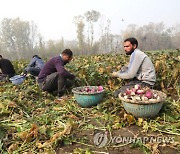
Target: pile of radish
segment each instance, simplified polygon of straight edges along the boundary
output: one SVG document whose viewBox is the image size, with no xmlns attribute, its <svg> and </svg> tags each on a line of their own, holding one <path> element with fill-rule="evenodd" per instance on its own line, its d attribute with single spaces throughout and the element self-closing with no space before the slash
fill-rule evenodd
<svg viewBox="0 0 180 154">
<path fill-rule="evenodd" d="M 122 97 L 126 99 L 130 99 L 136 101 L 146 101 L 144 102 L 150 101 L 150 102 L 155 100 L 159 100 L 160 98 L 161 97 L 157 95 L 154 91 L 147 87 L 140 88 L 142 87 L 140 85 L 136 85 L 130 89 L 126 89 L 126 91 L 125 92 L 120 94 L 121 96 Z"/>
<path fill-rule="evenodd" d="M 87 87 L 89 86 L 85 87 L 83 87 L 78 89 L 77 88 L 78 92 L 87 93 L 91 94 L 92 93 L 98 93 L 103 91 L 104 90 L 102 86 L 96 86 L 98 87 L 94 86 L 90 87 L 92 86 Z"/>
</svg>

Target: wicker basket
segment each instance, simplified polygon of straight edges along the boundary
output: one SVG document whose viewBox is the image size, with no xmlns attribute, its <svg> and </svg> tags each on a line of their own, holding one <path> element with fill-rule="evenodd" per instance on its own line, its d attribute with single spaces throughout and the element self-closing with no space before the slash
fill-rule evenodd
<svg viewBox="0 0 180 154">
<path fill-rule="evenodd" d="M 147 101 L 135 101 L 130 99 L 126 99 L 119 94 L 119 97 L 122 102 L 124 107 L 127 112 L 132 114 L 136 117 L 141 117 L 145 118 L 152 117 L 156 116 L 162 107 L 163 103 L 164 100 L 165 102 L 166 96 L 167 98 L 166 94 L 160 91 L 154 90 L 152 90 L 152 92 L 157 94 L 160 98 L 155 100 L 156 99 L 151 99 Z"/>
<path fill-rule="evenodd" d="M 85 92 L 80 92 L 79 89 L 87 87 L 90 88 L 97 88 L 97 86 L 86 86 L 82 87 L 77 87 L 72 89 L 72 91 L 74 94 L 75 99 L 80 106 L 85 107 L 89 107 L 97 105 L 103 98 L 104 94 L 104 90 L 96 92 L 91 93 Z"/>
</svg>

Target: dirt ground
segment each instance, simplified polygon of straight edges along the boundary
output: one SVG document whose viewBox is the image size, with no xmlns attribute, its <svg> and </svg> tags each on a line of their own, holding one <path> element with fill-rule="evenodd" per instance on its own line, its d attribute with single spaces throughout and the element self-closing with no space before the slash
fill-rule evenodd
<svg viewBox="0 0 180 154">
<path fill-rule="evenodd" d="M 89 149 L 92 152 L 96 154 L 96 153 L 107 154 L 144 154 L 143 150 L 138 147 L 132 148 L 132 144 L 129 144 L 124 146 L 121 144 L 115 145 L 117 144 L 111 144 L 111 143 L 107 146 L 99 148 L 99 147 L 95 145 L 94 141 L 94 137 L 95 133 L 99 132 L 102 132 L 98 130 L 97 132 L 96 132 L 93 130 L 83 130 L 85 131 L 77 132 L 75 135 L 75 137 L 80 139 L 85 137 L 86 138 L 88 139 L 86 145 L 81 144 L 77 143 L 73 143 L 72 145 L 60 145 L 57 151 L 57 154 L 73 153 L 73 150 L 77 148 L 85 149 Z M 141 128 L 135 125 L 130 125 L 132 126 L 122 128 L 117 130 L 113 130 L 111 136 L 116 136 L 116 137 L 120 136 L 127 137 L 144 137 L 155 136 L 168 137 L 172 138 L 173 136 L 153 132 L 143 133 Z M 156 146 L 157 144 L 154 144 L 152 150 L 152 152 L 154 148 L 154 153 L 167 154 L 177 154 L 179 153 L 178 150 L 173 148 L 168 145 L 170 144 L 165 145 L 159 144 Z M 176 140 L 180 141 L 180 138 L 176 139 Z M 93 145 L 94 146 L 89 146 L 89 145 Z M 113 146 L 117 146 L 118 147 L 113 147 Z"/>
</svg>

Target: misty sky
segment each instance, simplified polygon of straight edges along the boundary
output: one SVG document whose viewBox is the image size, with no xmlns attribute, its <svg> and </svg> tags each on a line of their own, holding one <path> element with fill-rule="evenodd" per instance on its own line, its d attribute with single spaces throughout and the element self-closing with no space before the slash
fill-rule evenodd
<svg viewBox="0 0 180 154">
<path fill-rule="evenodd" d="M 52 39 L 59 39 L 63 36 L 65 40 L 69 40 L 76 39 L 76 28 L 73 22 L 73 17 L 81 14 L 82 16 L 86 11 L 93 10 L 91 9 L 98 11 L 105 16 L 105 19 L 111 19 L 111 25 L 110 29 L 113 34 L 120 34 L 121 30 L 129 24 L 144 25 L 150 22 L 158 23 L 163 21 L 167 27 L 180 23 L 180 13 L 179 9 L 180 5 L 180 0 L 0 0 L 0 21 L 5 17 L 9 18 L 13 18 L 20 17 L 22 20 L 33 21 L 37 24 L 39 31 L 44 37 L 45 40 Z M 98 29 L 98 25 L 96 25 L 96 29 Z"/>
</svg>

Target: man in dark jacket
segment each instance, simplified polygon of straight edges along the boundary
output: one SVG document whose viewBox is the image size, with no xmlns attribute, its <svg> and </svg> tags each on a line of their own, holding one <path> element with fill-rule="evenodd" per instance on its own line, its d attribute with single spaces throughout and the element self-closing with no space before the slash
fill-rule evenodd
<svg viewBox="0 0 180 154">
<path fill-rule="evenodd" d="M 0 56 L 0 69 L 1 71 L 0 76 L 0 80 L 6 80 L 4 79 L 9 78 L 15 75 L 15 71 L 14 68 L 12 64 L 8 59 L 4 59 L 1 54 Z"/>
<path fill-rule="evenodd" d="M 34 55 L 32 58 L 32 59 L 28 65 L 25 69 L 24 73 L 26 74 L 29 73 L 34 76 L 38 76 L 40 72 L 44 65 L 44 61 L 37 55 Z"/>
<path fill-rule="evenodd" d="M 52 58 L 46 63 L 40 72 L 40 73 L 38 76 L 38 82 L 42 90 L 50 92 L 57 91 L 58 91 L 58 95 L 59 97 L 63 96 L 65 88 L 67 88 L 68 79 L 69 80 L 74 80 L 75 78 L 75 76 L 67 71 L 64 67 L 64 66 L 72 60 L 73 54 L 71 50 L 69 49 L 65 49 L 60 55 Z"/>
</svg>

